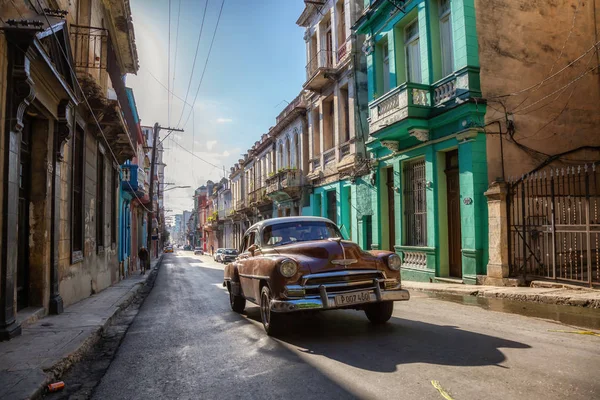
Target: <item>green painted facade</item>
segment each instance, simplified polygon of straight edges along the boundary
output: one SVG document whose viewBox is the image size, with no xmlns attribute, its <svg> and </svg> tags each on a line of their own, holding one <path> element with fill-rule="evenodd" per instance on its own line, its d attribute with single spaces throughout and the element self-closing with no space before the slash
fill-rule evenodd
<svg viewBox="0 0 600 400">
<path fill-rule="evenodd" d="M 367 39 L 363 48 L 367 54 L 370 137 L 366 145 L 376 161 L 373 175 L 357 180 L 350 190 L 354 193 L 353 217 L 357 222 L 353 227 L 352 239 L 366 248 L 395 250 L 403 259 L 402 279 L 427 281 L 450 276 L 449 256 L 459 251 L 462 268 L 461 276 L 465 283 L 475 283 L 477 275 L 485 275 L 488 258 L 487 203 L 484 193 L 487 189 L 486 137 L 482 126 L 487 106 L 480 101 L 479 63 L 474 0 L 450 0 L 449 18 L 451 22 L 453 73 L 442 77 L 442 64 L 440 0 L 416 0 L 401 2 L 405 13 L 396 10 L 390 1 L 365 0 L 366 11 L 353 29 L 358 33 L 366 35 Z M 415 182 L 404 182 L 404 173 L 407 163 L 424 159 L 425 171 L 424 187 L 426 208 L 426 236 L 420 246 L 407 246 L 414 229 L 408 226 L 407 185 Z M 458 195 L 460 215 L 460 240 L 451 240 L 449 224 L 458 220 L 449 218 L 446 164 L 447 152 L 458 150 Z M 406 27 L 414 22 L 418 23 L 421 82 L 407 82 L 407 68 Z M 389 90 L 383 90 L 384 75 L 384 54 L 388 55 L 389 75 Z M 394 219 L 389 215 L 388 190 L 393 190 Z M 393 186 L 386 182 L 390 168 L 393 173 Z M 394 238 L 390 239 L 390 227 L 394 227 Z M 397 113 L 389 112 L 395 106 L 401 111 Z M 398 103 L 389 102 L 399 95 Z"/>
</svg>

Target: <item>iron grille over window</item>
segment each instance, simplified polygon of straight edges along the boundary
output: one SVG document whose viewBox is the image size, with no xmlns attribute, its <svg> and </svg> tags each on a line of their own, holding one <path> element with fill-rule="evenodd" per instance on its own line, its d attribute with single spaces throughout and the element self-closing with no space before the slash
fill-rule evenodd
<svg viewBox="0 0 600 400">
<path fill-rule="evenodd" d="M 404 188 L 406 232 L 406 236 L 405 244 L 409 246 L 427 246 L 427 213 L 425 161 L 423 160 L 410 162 L 405 164 L 404 169 Z"/>
</svg>

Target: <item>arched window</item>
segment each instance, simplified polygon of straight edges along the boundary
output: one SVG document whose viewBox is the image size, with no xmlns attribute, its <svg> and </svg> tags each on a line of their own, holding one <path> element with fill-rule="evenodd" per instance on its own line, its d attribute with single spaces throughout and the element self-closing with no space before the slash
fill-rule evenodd
<svg viewBox="0 0 600 400">
<path fill-rule="evenodd" d="M 289 137 L 287 138 L 286 139 L 286 167 L 290 168 L 292 166 L 291 163 L 291 150 Z"/>
<path fill-rule="evenodd" d="M 283 143 L 280 142 L 279 147 L 279 152 L 278 150 L 279 155 L 278 160 L 279 158 L 278 166 L 277 170 L 282 169 L 284 166 L 284 154 Z"/>
<path fill-rule="evenodd" d="M 300 161 L 301 159 L 301 154 L 299 140 L 299 136 L 297 132 L 294 136 L 294 140 L 295 164 L 294 166 L 298 169 L 301 169 Z"/>
</svg>

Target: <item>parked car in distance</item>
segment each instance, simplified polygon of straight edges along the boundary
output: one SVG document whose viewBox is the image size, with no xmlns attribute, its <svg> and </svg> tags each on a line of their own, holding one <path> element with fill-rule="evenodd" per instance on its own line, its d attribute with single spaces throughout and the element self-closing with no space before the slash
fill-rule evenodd
<svg viewBox="0 0 600 400">
<path fill-rule="evenodd" d="M 203 249 L 200 247 L 195 247 L 194 251 L 194 255 L 204 255 Z"/>
<path fill-rule="evenodd" d="M 166 247 L 165 248 L 164 253 L 173 253 L 173 251 L 174 251 L 172 246 L 168 246 Z"/>
<path fill-rule="evenodd" d="M 218 262 L 220 254 L 226 249 L 223 248 L 219 248 L 214 252 L 213 257 L 214 261 L 216 261 Z"/>
<path fill-rule="evenodd" d="M 223 263 L 228 263 L 234 261 L 237 257 L 239 252 L 235 249 L 223 249 L 223 252 L 220 253 L 217 258 L 217 261 Z"/>
<path fill-rule="evenodd" d="M 186 251 L 191 251 L 192 249 L 190 245 L 185 245 L 183 249 Z"/>
<path fill-rule="evenodd" d="M 285 217 L 261 221 L 249 228 L 244 235 L 242 248 L 237 260 L 225 266 L 223 286 L 229 291 L 231 308 L 240 314 L 245 308 L 247 300 L 260 306 L 262 322 L 267 334 L 272 335 L 284 329 L 283 315 L 308 310 L 354 309 L 364 311 L 368 319 L 375 324 L 382 324 L 391 319 L 394 301 L 409 301 L 409 292 L 401 287 L 400 267 L 401 259 L 396 253 L 388 251 L 364 251 L 355 243 L 344 240 L 338 227 L 329 219 L 318 217 Z"/>
</svg>

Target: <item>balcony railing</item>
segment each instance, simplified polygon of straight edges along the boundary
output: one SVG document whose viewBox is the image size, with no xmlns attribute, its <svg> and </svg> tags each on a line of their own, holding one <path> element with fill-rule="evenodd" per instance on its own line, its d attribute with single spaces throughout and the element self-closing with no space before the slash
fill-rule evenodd
<svg viewBox="0 0 600 400">
<path fill-rule="evenodd" d="M 350 54 L 351 50 L 351 45 L 352 43 L 350 39 L 348 39 L 338 48 L 337 53 L 337 62 L 338 64 L 342 63 L 349 54 Z"/>
<path fill-rule="evenodd" d="M 327 50 L 319 50 L 313 57 L 306 66 L 307 80 L 311 79 L 322 69 L 332 69 L 334 56 L 333 51 Z"/>
<path fill-rule="evenodd" d="M 146 186 L 146 174 L 144 170 L 137 165 L 133 164 L 126 164 L 122 166 L 122 173 L 121 186 L 123 190 L 129 192 L 134 193 L 139 196 L 143 196 L 147 193 Z"/>
<path fill-rule="evenodd" d="M 77 69 L 82 68 L 107 69 L 107 56 L 108 32 L 105 28 L 87 26 L 83 26 L 72 24 L 70 26 L 70 33 L 73 50 L 74 64 Z"/>
<path fill-rule="evenodd" d="M 423 108 L 428 109 L 431 105 L 431 86 L 413 83 L 406 83 L 391 90 L 387 93 L 369 104 L 369 116 L 370 132 L 372 133 L 409 117 L 409 111 L 415 108 Z"/>
<path fill-rule="evenodd" d="M 331 148 L 333 149 L 328 150 L 323 153 L 323 164 L 326 165 L 334 161 L 335 161 L 335 148 Z"/>
<path fill-rule="evenodd" d="M 302 107 L 302 97 L 303 96 L 299 95 L 289 104 L 286 107 L 276 118 L 276 124 L 278 124 L 282 121 L 289 115 L 297 108 Z"/>
<path fill-rule="evenodd" d="M 280 171 L 271 177 L 267 178 L 267 185 L 266 194 L 268 195 L 279 192 L 289 190 L 293 190 L 301 187 L 303 183 L 303 175 L 301 170 L 293 169 L 289 169 Z"/>
</svg>

